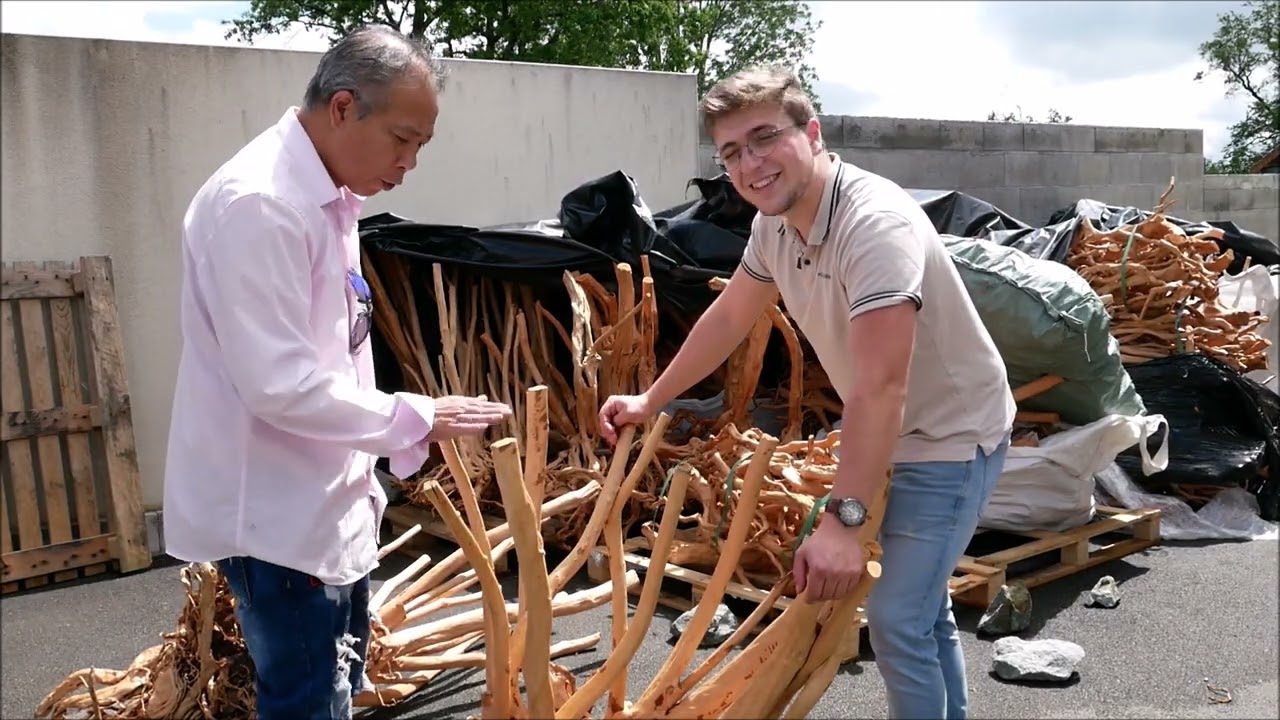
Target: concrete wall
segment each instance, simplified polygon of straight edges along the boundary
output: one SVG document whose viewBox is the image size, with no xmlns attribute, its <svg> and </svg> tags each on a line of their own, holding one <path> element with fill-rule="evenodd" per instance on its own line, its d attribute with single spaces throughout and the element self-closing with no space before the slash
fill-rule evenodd
<svg viewBox="0 0 1280 720">
<path fill-rule="evenodd" d="M 958 190 L 983 199 L 1033 226 L 1044 223 L 1053 212 L 1083 198 L 1150 208 L 1176 175 L 1177 211 L 1198 214 L 1202 207 L 1203 132 L 1199 130 L 1124 128 L 1053 124 L 1022 124 L 841 116 L 822 116 L 822 133 L 827 145 L 844 159 L 910 188 Z M 702 173 L 717 173 L 709 138 L 701 134 L 698 165 Z"/>
<path fill-rule="evenodd" d="M 1253 174 L 1249 175 L 1205 175 L 1204 180 L 1204 217 L 1208 220 L 1229 220 L 1244 229 L 1259 233 L 1280 245 L 1280 174 Z"/>
<path fill-rule="evenodd" d="M 177 319 L 181 220 L 191 195 L 217 166 L 299 100 L 319 55 L 314 53 L 7 35 L 2 36 L 0 239 L 4 260 L 71 260 L 88 253 L 113 256 L 146 505 L 159 504 L 172 387 L 180 341 Z M 554 217 L 561 195 L 584 181 L 621 168 L 636 178 L 645 200 L 656 210 L 685 201 L 685 184 L 696 172 L 696 83 L 692 76 L 488 62 L 453 62 L 434 141 L 420 154 L 419 167 L 399 190 L 370 200 L 368 213 L 390 211 L 425 222 L 481 225 Z"/>
</svg>

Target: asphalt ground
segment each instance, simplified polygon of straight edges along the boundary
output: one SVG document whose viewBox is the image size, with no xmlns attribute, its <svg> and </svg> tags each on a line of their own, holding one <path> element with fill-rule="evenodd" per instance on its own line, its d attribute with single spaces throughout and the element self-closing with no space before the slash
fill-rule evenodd
<svg viewBox="0 0 1280 720">
<path fill-rule="evenodd" d="M 1248 543 L 1166 544 L 1033 589 L 1033 624 L 1021 637 L 1070 640 L 1086 651 L 1077 679 L 1062 685 L 1029 685 L 1000 681 L 991 671 L 991 638 L 974 634 L 980 611 L 961 607 L 957 612 L 967 659 L 972 717 L 979 718 L 1278 718 L 1278 542 L 1257 541 Z M 43 696 L 69 673 L 85 666 L 120 669 L 174 626 L 184 597 L 176 563 L 165 557 L 151 570 L 126 576 L 108 575 L 0 598 L 0 710 L 5 718 L 30 718 Z M 450 670 L 398 707 L 364 712 L 367 718 L 463 718 L 477 713 L 483 670 Z M 815 718 L 885 718 L 884 687 L 864 635 L 862 658 L 844 667 L 811 715 Z M 608 603 L 598 609 L 556 620 L 556 642 L 599 632 L 604 639 L 596 650 L 558 660 L 582 678 L 602 664 L 610 635 Z M 657 671 L 669 650 L 669 622 L 677 614 L 660 606 L 645 641 L 629 668 L 631 698 Z M 1078 595 L 1108 573 L 1119 582 L 1122 601 L 1115 609 L 1083 608 Z M 1231 691 L 1232 702 L 1218 705 L 1210 701 L 1205 682 Z M 377 572 L 383 579 L 405 564 L 403 555 Z M 515 597 L 514 574 L 503 579 L 509 599 Z M 583 575 L 569 590 L 590 585 Z"/>
</svg>

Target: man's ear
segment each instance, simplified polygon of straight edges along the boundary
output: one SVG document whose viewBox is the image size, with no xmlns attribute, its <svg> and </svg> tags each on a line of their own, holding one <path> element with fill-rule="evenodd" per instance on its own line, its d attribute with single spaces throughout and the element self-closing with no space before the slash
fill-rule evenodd
<svg viewBox="0 0 1280 720">
<path fill-rule="evenodd" d="M 819 154 L 823 152 L 825 148 L 825 143 L 821 131 L 821 125 L 819 120 L 815 117 L 808 122 L 805 129 L 808 138 L 810 142 L 811 150 L 814 154 Z"/>
<path fill-rule="evenodd" d="M 332 126 L 336 128 L 355 119 L 355 97 L 349 90 L 341 90 L 333 95 L 329 102 L 329 118 Z"/>
</svg>

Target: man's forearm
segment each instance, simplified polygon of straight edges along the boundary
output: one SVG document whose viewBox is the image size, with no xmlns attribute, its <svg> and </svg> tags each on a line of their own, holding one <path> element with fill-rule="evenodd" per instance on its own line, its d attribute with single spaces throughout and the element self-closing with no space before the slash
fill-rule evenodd
<svg viewBox="0 0 1280 720">
<path fill-rule="evenodd" d="M 670 364 L 658 377 L 647 393 L 656 409 L 665 406 L 688 389 L 705 378 L 725 362 L 736 346 L 743 340 L 755 321 L 754 317 L 736 318 L 719 302 L 719 297 L 697 321 Z"/>
<path fill-rule="evenodd" d="M 887 481 L 893 455 L 902 428 L 905 389 L 889 385 L 857 390 L 843 409 L 840 443 L 840 458 L 831 493 L 832 497 L 843 498 L 854 497 L 870 508 Z"/>
</svg>

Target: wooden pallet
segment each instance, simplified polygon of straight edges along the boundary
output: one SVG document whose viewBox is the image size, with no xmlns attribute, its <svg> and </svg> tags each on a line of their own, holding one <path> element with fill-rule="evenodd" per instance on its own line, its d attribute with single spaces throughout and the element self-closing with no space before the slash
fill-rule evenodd
<svg viewBox="0 0 1280 720">
<path fill-rule="evenodd" d="M 122 340 L 114 297 L 112 265 L 109 257 L 82 257 L 78 263 L 4 263 L 0 280 L 0 403 L 4 420 L 0 430 L 7 462 L 0 462 L 0 536 L 3 564 L 2 590 L 6 593 L 102 572 L 110 564 L 127 573 L 152 565 L 146 536 Z"/>
<path fill-rule="evenodd" d="M 398 548 L 397 552 L 409 555 L 416 559 L 422 554 L 431 552 L 430 540 L 422 535 L 457 546 L 456 540 L 443 521 L 438 518 L 432 510 L 409 503 L 388 506 L 383 518 L 397 537 L 416 525 L 420 526 L 421 531 Z M 508 553 L 495 564 L 495 572 L 506 573 L 510 568 L 510 563 L 514 561 L 514 553 Z M 501 518 L 491 515 L 483 515 L 487 530 L 491 529 L 506 522 Z"/>
<path fill-rule="evenodd" d="M 989 568 L 986 582 L 952 595 L 956 602 L 985 609 L 995 597 L 1003 583 L 1016 582 L 1030 589 L 1140 551 L 1158 544 L 1160 536 L 1160 509 L 1140 509 L 1130 510 L 1106 506 L 1097 506 L 1097 516 L 1092 522 L 1064 532 L 1032 531 L 1015 532 L 991 531 L 1024 538 L 1028 540 L 1009 549 L 976 557 L 965 556 L 965 562 L 977 568 Z M 1058 561 L 1030 572 L 1010 570 L 1017 562 L 1045 560 L 1046 554 L 1059 552 Z M 1128 537 L 1103 544 L 1103 537 L 1119 533 Z"/>
</svg>

